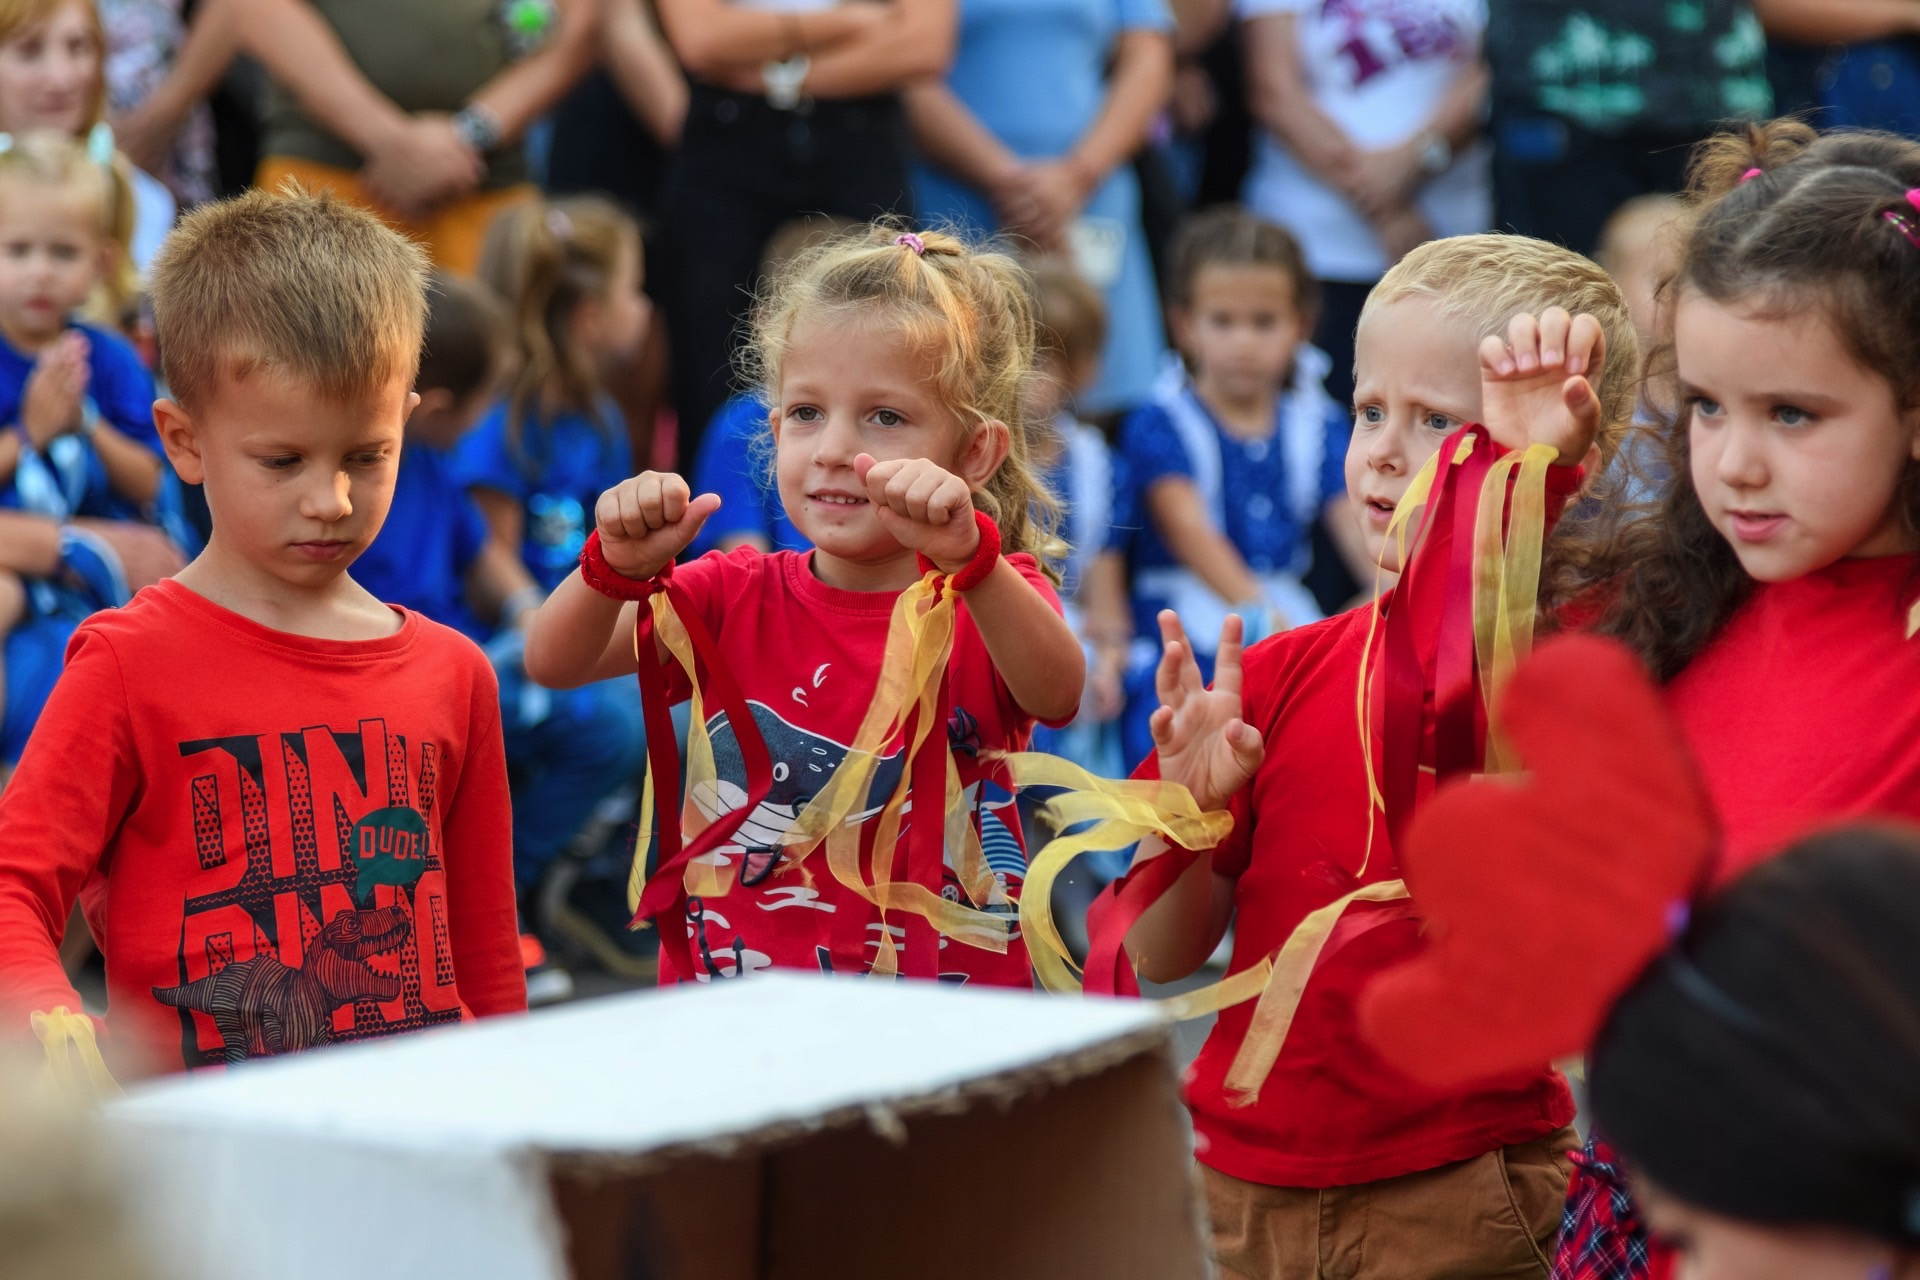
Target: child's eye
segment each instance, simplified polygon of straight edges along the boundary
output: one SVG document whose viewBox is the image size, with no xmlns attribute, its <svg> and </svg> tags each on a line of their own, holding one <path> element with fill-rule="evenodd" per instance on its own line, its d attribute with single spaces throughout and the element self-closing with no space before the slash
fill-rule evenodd
<svg viewBox="0 0 1920 1280">
<path fill-rule="evenodd" d="M 349 462 L 357 466 L 376 466 L 383 462 L 386 454 L 377 451 L 353 455 L 349 458 Z"/>
<path fill-rule="evenodd" d="M 874 412 L 873 419 L 879 425 L 885 427 L 893 427 L 901 425 L 904 420 L 898 412 L 888 409 L 879 409 Z"/>
<path fill-rule="evenodd" d="M 80 257 L 80 252 L 77 247 L 69 245 L 56 245 L 51 247 L 50 254 L 56 261 L 65 262 L 74 261 Z"/>
<path fill-rule="evenodd" d="M 1435 412 L 1428 412 L 1422 417 L 1423 425 L 1430 430 L 1444 435 L 1450 434 L 1461 425 L 1458 420 L 1446 414 Z"/>
<path fill-rule="evenodd" d="M 1385 421 L 1384 409 L 1377 405 L 1365 405 L 1356 409 L 1355 414 L 1356 423 L 1372 426 L 1377 426 Z"/>
<path fill-rule="evenodd" d="M 809 405 L 799 405 L 787 410 L 785 416 L 792 420 L 808 423 L 818 421 L 820 417 L 820 412 L 816 407 Z"/>
<path fill-rule="evenodd" d="M 1782 425 L 1788 427 L 1800 427 L 1810 425 L 1814 420 L 1813 415 L 1797 407 L 1789 405 L 1779 405 L 1774 408 L 1774 418 Z"/>
<path fill-rule="evenodd" d="M 298 455 L 273 455 L 260 459 L 262 465 L 270 470 L 280 471 L 289 469 L 298 464 L 299 460 Z"/>
<path fill-rule="evenodd" d="M 1722 406 L 1717 402 L 1703 396 L 1696 396 L 1690 398 L 1687 402 L 1687 407 L 1693 417 L 1700 418 L 1712 418 L 1719 417 L 1722 412 Z"/>
</svg>

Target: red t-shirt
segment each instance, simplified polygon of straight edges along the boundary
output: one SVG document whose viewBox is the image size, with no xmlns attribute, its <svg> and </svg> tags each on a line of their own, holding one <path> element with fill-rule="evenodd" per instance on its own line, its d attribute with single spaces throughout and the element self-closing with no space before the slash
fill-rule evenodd
<svg viewBox="0 0 1920 1280">
<path fill-rule="evenodd" d="M 1708 788 L 1726 840 L 1720 877 L 1729 879 L 1814 829 L 1841 819 L 1875 815 L 1920 820 L 1920 641 L 1905 638 L 1907 608 L 1920 584 L 1920 556 L 1849 559 L 1789 582 L 1761 584 L 1708 645 L 1668 686 L 1667 695 Z"/>
<path fill-rule="evenodd" d="M 66 667 L 0 802 L 0 1000 L 9 1020 L 59 1005 L 81 1008 L 55 950 L 76 897 L 105 956 L 115 1057 L 133 1069 L 207 1065 L 525 1009 L 511 870 L 510 817 L 495 679 L 483 654 L 465 637 L 407 610 L 395 635 L 370 641 L 324 641 L 269 630 L 167 580 L 82 624 L 69 645 Z"/>
<path fill-rule="evenodd" d="M 711 554 L 675 570 L 674 582 L 687 591 L 752 708 L 773 763 L 773 792 L 712 857 L 736 866 L 737 880 L 728 894 L 691 900 L 686 925 L 697 980 L 778 966 L 857 975 L 870 969 L 884 927 L 900 946 L 908 933 L 898 916 L 883 924 L 876 908 L 837 881 L 818 850 L 799 868 L 783 860 L 775 842 L 842 760 L 874 695 L 896 593 L 837 590 L 814 577 L 807 553 L 742 550 Z M 962 599 L 947 676 L 951 705 L 948 736 L 989 864 L 1009 892 L 1005 914 L 1012 916 L 1026 865 L 1019 822 L 1009 798 L 984 782 L 978 751 L 1025 749 L 1035 718 L 1019 707 L 994 665 Z M 1028 987 L 1033 979 L 1023 943 L 1017 939 L 1004 955 L 943 938 L 938 969 L 942 981 Z M 734 812 L 744 801 L 746 775 L 726 719 L 708 705 L 720 796 L 703 804 L 710 815 Z M 889 795 L 906 761 L 898 742 L 871 787 L 873 797 Z M 1015 555 L 1008 559 L 1058 610 L 1058 596 L 1031 556 Z M 951 900 L 965 901 L 950 865 L 941 892 Z M 689 693 L 677 663 L 667 667 L 675 697 Z M 662 952 L 661 982 L 683 980 Z"/>
<path fill-rule="evenodd" d="M 1543 1136 L 1571 1122 L 1575 1109 L 1564 1079 L 1547 1068 L 1525 1086 L 1452 1093 L 1435 1092 L 1410 1083 L 1370 1047 L 1358 1030 L 1358 1000 L 1371 978 L 1417 954 L 1422 945 L 1417 920 L 1403 919 L 1368 930 L 1323 957 L 1302 997 L 1284 1047 L 1254 1106 L 1229 1106 L 1223 1082 L 1254 1014 L 1252 1000 L 1222 1011 L 1186 1079 L 1200 1162 L 1250 1183 L 1297 1187 L 1345 1186 L 1405 1175 Z M 1373 824 L 1371 857 L 1366 857 L 1369 799 L 1355 701 L 1370 612 L 1362 607 L 1266 640 L 1245 653 L 1244 719 L 1265 737 L 1265 757 L 1252 782 L 1230 801 L 1235 829 L 1213 854 L 1215 871 L 1235 877 L 1233 973 L 1279 950 L 1307 915 L 1362 885 L 1401 878 L 1384 820 Z M 1346 915 L 1357 920 L 1386 907 L 1360 901 Z M 1150 757 L 1140 772 L 1157 774 L 1157 757 Z"/>
</svg>

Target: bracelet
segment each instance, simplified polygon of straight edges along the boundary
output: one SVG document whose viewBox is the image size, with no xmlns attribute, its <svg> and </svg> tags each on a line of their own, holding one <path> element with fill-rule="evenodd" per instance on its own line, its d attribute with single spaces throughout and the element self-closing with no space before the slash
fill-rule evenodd
<svg viewBox="0 0 1920 1280">
<path fill-rule="evenodd" d="M 611 567 L 605 558 L 598 529 L 588 536 L 580 557 L 580 570 L 583 581 L 600 594 L 617 600 L 644 602 L 670 581 L 673 565 L 671 561 L 651 578 L 637 579 L 626 576 Z"/>
<path fill-rule="evenodd" d="M 973 513 L 980 540 L 969 563 L 955 574 L 948 575 L 923 554 L 917 554 L 918 567 L 923 574 L 930 572 L 947 576 L 953 591 L 964 593 L 981 584 L 991 572 L 1001 555 L 1002 543 L 999 529 L 993 519 L 984 512 L 975 509 Z"/>
</svg>

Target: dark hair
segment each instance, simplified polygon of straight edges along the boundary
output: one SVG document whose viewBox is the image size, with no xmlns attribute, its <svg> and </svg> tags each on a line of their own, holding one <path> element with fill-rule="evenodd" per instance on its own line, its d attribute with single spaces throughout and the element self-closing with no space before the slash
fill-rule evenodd
<svg viewBox="0 0 1920 1280">
<path fill-rule="evenodd" d="M 1855 360 L 1886 377 L 1902 409 L 1920 406 L 1920 249 L 1903 231 L 1920 232 L 1920 213 L 1905 196 L 1920 185 L 1920 144 L 1889 134 L 1853 130 L 1820 136 L 1803 124 L 1787 119 L 1718 135 L 1701 144 L 1693 158 L 1690 191 L 1696 214 L 1676 274 L 1662 289 L 1783 316 L 1819 307 Z M 1546 574 L 1548 606 L 1607 599 L 1597 630 L 1629 643 L 1663 682 L 1677 675 L 1731 616 L 1753 586 L 1730 545 L 1712 526 L 1692 485 L 1687 412 L 1685 407 L 1626 452 L 1649 466 L 1655 497 L 1636 508 L 1617 508 L 1585 521 L 1581 537 L 1562 539 Z M 1647 378 L 1655 383 L 1673 377 L 1671 332 L 1649 358 Z M 1897 494 L 1911 527 L 1920 528 L 1919 489 L 1910 468 Z"/>
<path fill-rule="evenodd" d="M 1752 1223 L 1826 1225 L 1909 1245 L 1920 1244 L 1920 929 L 1920 829 L 1856 825 L 1816 835 L 1753 870 L 1697 913 L 1688 931 L 1615 1006 L 1591 1059 L 1589 1077 L 1596 1126 L 1636 1170 L 1672 1196 L 1710 1212 Z"/>
<path fill-rule="evenodd" d="M 1194 286 L 1201 271 L 1208 267 L 1261 267 L 1282 270 L 1292 283 L 1294 309 L 1310 324 L 1320 305 L 1320 286 L 1307 265 L 1301 246 L 1287 230 L 1236 205 L 1225 205 L 1204 210 L 1183 221 L 1170 246 L 1169 303 L 1182 307 L 1191 305 Z"/>
<path fill-rule="evenodd" d="M 428 285 L 428 311 L 419 370 L 415 382 L 415 390 L 444 389 L 462 403 L 491 383 L 510 347 L 510 323 L 505 305 L 486 285 L 435 270 Z"/>
</svg>

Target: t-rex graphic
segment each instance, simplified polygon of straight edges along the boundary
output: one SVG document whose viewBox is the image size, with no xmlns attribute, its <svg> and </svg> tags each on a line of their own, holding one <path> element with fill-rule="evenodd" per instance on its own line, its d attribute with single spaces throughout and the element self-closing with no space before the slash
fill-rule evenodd
<svg viewBox="0 0 1920 1280">
<path fill-rule="evenodd" d="M 258 1056 L 302 1050 L 331 1041 L 333 1012 L 358 999 L 392 1000 L 400 993 L 401 979 L 375 973 L 364 960 L 400 948 L 411 934 L 411 925 L 400 907 L 363 910 L 343 909 L 317 934 L 301 968 L 290 968 L 273 955 L 259 955 L 182 986 L 152 988 L 155 998 L 166 1005 L 197 1010 L 212 1016 L 224 1042 L 225 1060 L 231 1065 Z"/>
</svg>

